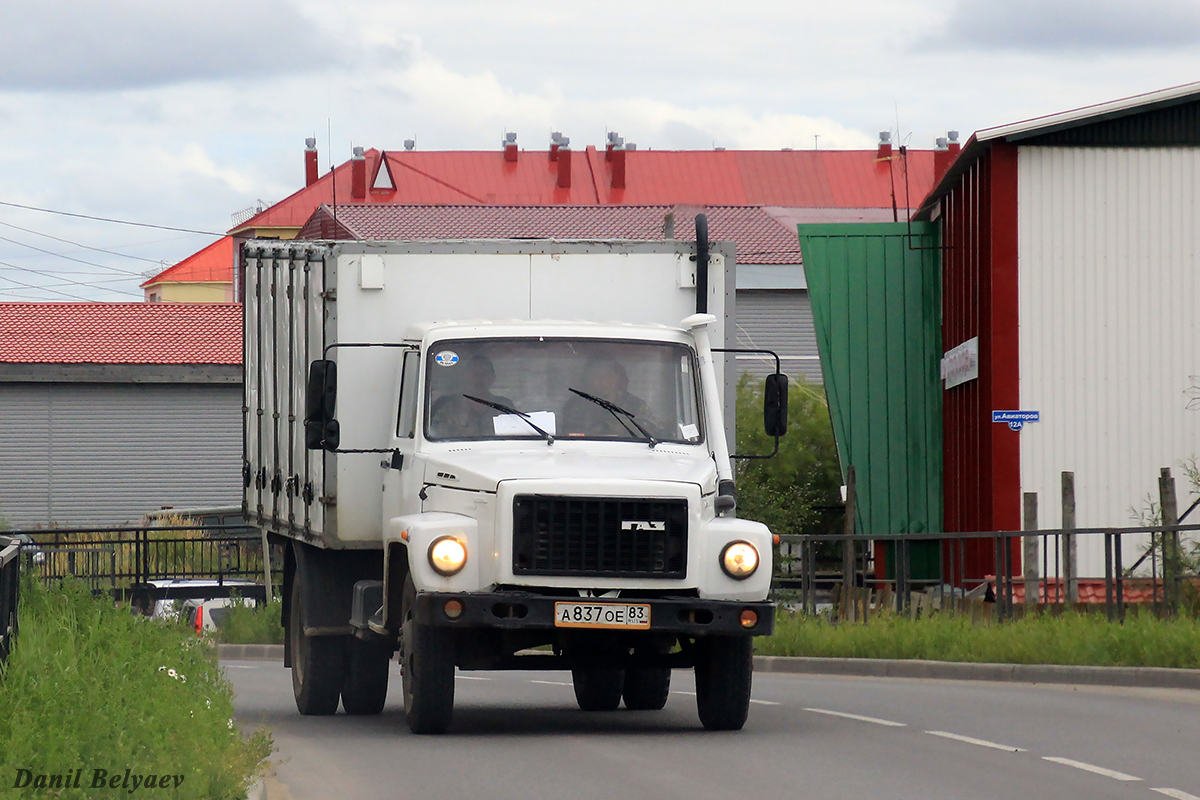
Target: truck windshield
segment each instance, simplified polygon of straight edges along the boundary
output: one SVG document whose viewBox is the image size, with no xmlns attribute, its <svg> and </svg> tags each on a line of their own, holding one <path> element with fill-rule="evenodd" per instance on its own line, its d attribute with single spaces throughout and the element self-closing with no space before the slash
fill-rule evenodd
<svg viewBox="0 0 1200 800">
<path fill-rule="evenodd" d="M 524 339 L 449 339 L 435 344 L 429 352 L 426 370 L 425 436 L 432 440 L 470 440 L 551 437 L 564 440 L 592 439 L 621 441 L 699 443 L 703 436 L 697 401 L 698 385 L 693 351 L 685 345 L 666 342 L 552 338 Z M 507 414 L 496 405 L 519 412 Z"/>
</svg>

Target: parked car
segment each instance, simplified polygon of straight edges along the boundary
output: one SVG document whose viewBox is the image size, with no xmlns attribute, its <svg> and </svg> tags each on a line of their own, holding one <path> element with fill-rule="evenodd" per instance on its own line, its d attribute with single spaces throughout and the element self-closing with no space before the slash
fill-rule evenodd
<svg viewBox="0 0 1200 800">
<path fill-rule="evenodd" d="M 251 581 L 239 580 L 226 580 L 222 582 L 210 579 L 167 579 L 150 581 L 142 586 L 146 591 L 134 591 L 130 608 L 135 615 L 159 619 L 181 620 L 194 627 L 198 633 L 217 628 L 230 607 L 236 603 L 257 607 L 261 585 Z"/>
<path fill-rule="evenodd" d="M 46 553 L 29 534 L 21 533 L 5 534 L 18 540 L 21 545 L 21 552 L 26 558 L 26 563 L 31 564 L 43 564 L 46 560 Z"/>
</svg>

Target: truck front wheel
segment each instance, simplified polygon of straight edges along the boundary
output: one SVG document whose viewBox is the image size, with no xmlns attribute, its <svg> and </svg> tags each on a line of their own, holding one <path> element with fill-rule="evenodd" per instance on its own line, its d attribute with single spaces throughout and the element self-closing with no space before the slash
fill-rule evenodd
<svg viewBox="0 0 1200 800">
<path fill-rule="evenodd" d="M 351 638 L 348 643 L 346 679 L 341 692 L 343 707 L 348 715 L 372 715 L 381 713 L 385 704 L 388 685 L 388 673 L 390 662 L 390 649 L 386 644 L 376 641 Z"/>
<path fill-rule="evenodd" d="M 697 639 L 695 670 L 697 705 L 700 720 L 707 730 L 741 730 L 748 716 L 752 677 L 752 639 L 747 636 L 710 636 Z"/>
<path fill-rule="evenodd" d="M 579 708 L 584 711 L 613 711 L 620 705 L 625 676 L 623 670 L 617 669 L 572 669 L 573 686 Z"/>
<path fill-rule="evenodd" d="M 292 657 L 292 685 L 297 708 L 302 715 L 330 715 L 336 712 L 345 676 L 345 636 L 308 636 L 304 635 L 303 593 L 304 589 L 298 569 L 293 576 L 290 601 L 289 632 Z"/>
<path fill-rule="evenodd" d="M 417 592 L 410 575 L 404 585 L 402 605 L 401 661 L 404 704 L 408 725 L 414 734 L 442 734 L 448 730 L 453 712 L 455 655 L 453 631 L 416 623 L 412 616 Z"/>
</svg>

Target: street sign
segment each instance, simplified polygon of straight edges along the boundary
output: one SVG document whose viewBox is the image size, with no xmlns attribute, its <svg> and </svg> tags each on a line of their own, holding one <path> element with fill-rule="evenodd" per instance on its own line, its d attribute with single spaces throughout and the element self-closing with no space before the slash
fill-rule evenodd
<svg viewBox="0 0 1200 800">
<path fill-rule="evenodd" d="M 1010 410 L 1006 411 L 994 410 L 992 413 L 992 419 L 993 423 L 1007 423 L 1011 430 L 1018 431 L 1022 430 L 1025 423 L 1040 421 L 1040 411 L 1032 411 Z"/>
</svg>

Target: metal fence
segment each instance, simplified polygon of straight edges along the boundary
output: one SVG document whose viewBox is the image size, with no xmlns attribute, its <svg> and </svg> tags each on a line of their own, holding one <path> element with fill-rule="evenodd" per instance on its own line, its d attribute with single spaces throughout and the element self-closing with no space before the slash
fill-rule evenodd
<svg viewBox="0 0 1200 800">
<path fill-rule="evenodd" d="M 16 638 L 18 626 L 17 614 L 19 599 L 20 569 L 21 565 L 19 541 L 0 536 L 0 667 L 5 663 Z"/>
<path fill-rule="evenodd" d="M 867 540 L 857 534 L 781 536 L 781 542 L 793 556 L 788 576 L 775 579 L 779 600 L 791 592 L 794 607 L 809 614 L 829 610 L 839 619 L 864 619 L 872 610 L 917 614 L 923 609 L 966 609 L 973 601 L 993 604 L 994 616 L 1002 620 L 1011 619 L 1031 607 L 1103 607 L 1110 620 L 1124 620 L 1127 605 L 1149 606 L 1159 616 L 1179 613 L 1188 602 L 1200 603 L 1200 574 L 1190 570 L 1182 556 L 1181 533 L 1200 530 L 1200 524 L 1113 528 L 902 534 Z M 1078 577 L 1069 566 L 1079 537 L 1103 537 L 1105 568 L 1103 577 Z M 911 559 L 914 542 L 936 542 L 939 559 L 938 577 L 914 580 Z M 968 569 L 968 548 L 979 553 L 979 543 L 992 549 L 992 570 L 981 574 Z M 822 570 L 818 552 L 822 547 L 843 553 L 842 571 Z M 1144 553 L 1132 566 L 1126 568 L 1126 556 L 1133 554 L 1128 538 L 1136 536 L 1140 542 L 1150 538 Z M 890 545 L 891 561 L 886 566 L 873 563 L 874 544 L 881 542 Z M 1080 597 L 1081 585 L 1104 589 L 1102 601 L 1096 594 Z"/>
<path fill-rule="evenodd" d="M 187 526 L 25 531 L 22 548 L 26 553 L 26 566 L 37 579 L 46 582 L 70 577 L 80 580 L 95 593 L 109 593 L 118 599 L 127 599 L 132 595 L 155 594 L 150 582 L 200 580 L 214 582 L 219 590 L 226 582 L 255 581 L 266 587 L 279 576 L 280 553 L 273 553 L 269 561 L 264 561 L 263 538 L 259 533 L 242 525 L 223 526 Z M 270 594 L 260 591 L 249 594 Z"/>
</svg>

